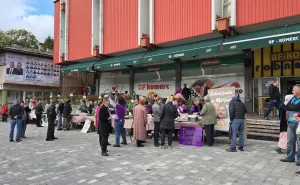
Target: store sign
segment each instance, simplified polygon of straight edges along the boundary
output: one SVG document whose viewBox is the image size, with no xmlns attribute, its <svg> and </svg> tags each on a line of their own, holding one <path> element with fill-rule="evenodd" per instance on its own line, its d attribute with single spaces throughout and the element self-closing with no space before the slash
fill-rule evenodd
<svg viewBox="0 0 300 185">
<path fill-rule="evenodd" d="M 169 89 L 169 85 L 167 84 L 156 85 L 154 84 L 139 84 L 138 86 L 138 90 L 143 90 L 141 91 L 146 90 L 162 90 Z"/>
<path fill-rule="evenodd" d="M 139 83 L 135 83 L 134 86 L 134 90 L 137 95 L 149 97 L 151 98 L 152 97 L 155 95 L 157 95 L 164 98 L 175 93 L 175 81 L 170 81 L 172 82 L 157 82 Z"/>
<path fill-rule="evenodd" d="M 270 65 L 263 65 L 263 70 L 266 71 L 270 71 L 272 69 L 274 70 L 272 71 L 281 70 L 282 67 L 285 70 L 290 70 L 292 69 L 292 65 L 290 61 L 281 61 L 284 63 L 282 64 L 279 62 L 274 62 Z M 297 69 L 299 69 L 300 67 L 300 62 L 295 62 L 294 64 L 294 68 Z M 255 66 L 255 68 L 256 72 L 260 71 L 260 67 L 262 66 Z"/>
<path fill-rule="evenodd" d="M 201 64 L 203 66 L 219 65 L 220 64 L 220 60 L 205 60 L 207 61 L 202 61 Z"/>
<path fill-rule="evenodd" d="M 149 70 L 147 71 L 151 72 L 156 71 L 160 71 L 160 67 L 152 67 L 147 69 Z"/>
<path fill-rule="evenodd" d="M 271 54 L 271 61 L 284 61 L 299 60 L 300 58 L 300 51 L 290 51 L 290 52 L 274 53 Z"/>
<path fill-rule="evenodd" d="M 282 37 L 275 40 L 269 40 L 269 44 L 273 45 L 274 44 L 279 43 L 277 44 L 281 44 L 289 42 L 295 42 L 300 41 L 299 38 L 299 36 L 295 36 L 293 37 Z"/>
</svg>

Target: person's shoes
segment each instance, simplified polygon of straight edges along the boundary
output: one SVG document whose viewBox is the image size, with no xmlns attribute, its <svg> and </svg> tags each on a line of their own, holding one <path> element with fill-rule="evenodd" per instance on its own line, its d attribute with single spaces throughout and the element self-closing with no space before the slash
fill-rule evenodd
<svg viewBox="0 0 300 185">
<path fill-rule="evenodd" d="M 294 173 L 298 176 L 300 176 L 300 171 Z"/>
<path fill-rule="evenodd" d="M 21 137 L 25 139 L 28 137 L 24 136 L 25 137 Z"/>
<path fill-rule="evenodd" d="M 237 152 L 237 150 L 235 149 L 230 148 L 225 150 L 228 152 Z"/>
<path fill-rule="evenodd" d="M 137 145 L 137 147 L 144 147 L 144 145 Z"/>
<path fill-rule="evenodd" d="M 141 143 L 146 143 L 146 141 L 141 141 Z"/>
<path fill-rule="evenodd" d="M 54 140 L 59 138 L 56 137 L 53 138 Z"/>
<path fill-rule="evenodd" d="M 263 118 L 266 120 L 270 120 L 269 117 L 264 116 Z"/>
<path fill-rule="evenodd" d="M 300 162 L 296 162 L 295 166 L 296 164 L 296 166 L 300 166 Z"/>
<path fill-rule="evenodd" d="M 112 146 L 114 147 L 119 147 L 121 146 L 116 144 L 114 145 Z"/>
<path fill-rule="evenodd" d="M 23 140 L 20 139 L 16 140 L 16 142 L 23 142 L 21 141 Z"/>
<path fill-rule="evenodd" d="M 10 140 L 10 142 L 14 142 L 14 140 Z"/>
<path fill-rule="evenodd" d="M 280 159 L 281 162 L 287 162 L 292 163 L 296 161 L 294 160 L 290 160 L 284 159 Z"/>
<path fill-rule="evenodd" d="M 120 144 L 124 145 L 127 145 L 127 142 L 123 142 Z"/>
<path fill-rule="evenodd" d="M 277 146 L 275 149 L 275 150 L 278 154 L 282 154 L 281 148 Z"/>
<path fill-rule="evenodd" d="M 154 144 L 155 147 L 159 147 L 161 145 L 157 144 Z"/>
<path fill-rule="evenodd" d="M 112 144 L 108 143 L 106 144 L 109 146 Z"/>
<path fill-rule="evenodd" d="M 166 149 L 167 147 L 165 145 L 161 145 L 161 149 Z"/>
<path fill-rule="evenodd" d="M 244 148 L 243 147 L 239 147 L 238 150 L 240 151 L 244 151 Z"/>
<path fill-rule="evenodd" d="M 54 139 L 50 139 L 46 138 L 46 141 L 54 141 Z"/>
<path fill-rule="evenodd" d="M 61 128 L 59 129 L 56 130 L 58 131 L 62 131 L 64 129 Z"/>
<path fill-rule="evenodd" d="M 172 145 L 168 145 L 168 149 L 172 149 Z"/>
<path fill-rule="evenodd" d="M 102 152 L 102 156 L 109 156 L 106 152 Z"/>
</svg>

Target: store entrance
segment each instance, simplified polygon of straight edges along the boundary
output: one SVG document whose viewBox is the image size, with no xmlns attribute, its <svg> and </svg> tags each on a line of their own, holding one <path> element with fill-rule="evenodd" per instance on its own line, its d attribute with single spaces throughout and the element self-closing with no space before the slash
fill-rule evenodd
<svg viewBox="0 0 300 185">
<path fill-rule="evenodd" d="M 293 86 L 297 84 L 300 84 L 300 78 L 298 77 L 291 77 L 287 78 L 281 78 L 280 83 L 281 81 L 280 87 L 281 85 L 281 92 L 284 98 L 285 95 L 292 94 Z"/>
</svg>

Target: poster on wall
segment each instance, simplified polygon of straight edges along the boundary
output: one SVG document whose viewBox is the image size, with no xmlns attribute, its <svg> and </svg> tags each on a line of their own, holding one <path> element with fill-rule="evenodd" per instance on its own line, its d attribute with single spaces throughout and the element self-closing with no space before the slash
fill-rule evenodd
<svg viewBox="0 0 300 185">
<path fill-rule="evenodd" d="M 235 87 L 230 87 L 226 88 L 222 88 L 212 89 L 208 90 L 208 95 L 210 96 L 211 100 L 211 101 L 214 105 L 216 109 L 216 113 L 218 117 L 217 122 L 217 123 L 215 126 L 215 130 L 222 131 L 229 131 L 230 121 L 229 115 L 229 111 L 228 106 L 229 108 L 229 103 L 232 99 L 232 98 L 235 94 Z"/>
<path fill-rule="evenodd" d="M 210 89 L 215 89 L 229 87 L 234 87 L 236 88 L 236 92 L 240 94 L 241 99 L 244 103 L 244 76 L 235 76 L 233 77 L 228 77 L 208 78 L 204 78 L 192 80 L 183 80 L 182 82 L 182 86 L 183 88 L 183 84 L 187 84 L 187 88 L 188 86 L 191 90 L 193 98 L 194 97 L 201 96 L 203 95 L 204 87 L 205 83 L 209 88 Z"/>
<path fill-rule="evenodd" d="M 5 83 L 26 84 L 32 85 L 53 86 L 60 86 L 60 65 L 54 65 L 51 60 L 39 58 L 16 55 L 9 54 L 6 58 L 6 68 Z"/>
<path fill-rule="evenodd" d="M 134 90 L 137 95 L 141 96 L 145 96 L 148 98 L 153 98 L 155 94 L 156 95 L 161 96 L 159 97 L 165 98 L 169 96 L 169 95 L 173 95 L 175 92 L 175 81 L 171 81 L 167 82 L 157 82 L 139 83 L 135 83 L 134 86 Z"/>
</svg>

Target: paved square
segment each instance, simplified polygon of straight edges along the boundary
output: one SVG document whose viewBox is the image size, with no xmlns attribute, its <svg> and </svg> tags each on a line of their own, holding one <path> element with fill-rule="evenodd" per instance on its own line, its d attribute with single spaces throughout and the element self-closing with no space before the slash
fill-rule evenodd
<svg viewBox="0 0 300 185">
<path fill-rule="evenodd" d="M 80 132 L 80 130 L 74 130 L 67 132 L 62 131 L 55 134 L 59 139 L 53 142 L 45 142 L 47 128 L 37 128 L 33 125 L 28 125 L 27 132 L 27 139 L 20 143 L 8 143 L 9 124 L 0 122 L 0 184 L 20 185 L 33 184 L 39 185 L 43 184 L 54 185 L 92 184 L 129 185 L 137 184 L 142 185 L 178 184 L 187 185 L 193 184 L 220 185 L 242 184 L 257 185 L 261 184 L 266 185 L 287 184 L 300 185 L 300 177 L 295 176 L 295 171 L 300 170 L 294 163 L 282 163 L 278 160 L 284 157 L 284 154 L 280 155 L 275 153 L 274 149 L 276 142 L 249 140 L 245 148 L 246 152 L 228 153 L 224 150 L 229 146 L 229 142 L 227 138 L 216 138 L 215 146 L 211 148 L 205 146 L 201 148 L 195 147 L 183 146 L 174 141 L 173 148 L 164 150 L 153 147 L 153 141 L 149 140 L 144 148 L 137 148 L 134 144 L 129 142 L 129 145 L 118 148 L 108 147 L 110 157 L 102 157 L 100 148 L 98 142 L 98 135 L 94 132 L 85 134 Z M 114 144 L 114 136 L 109 136 L 110 143 Z"/>
</svg>

